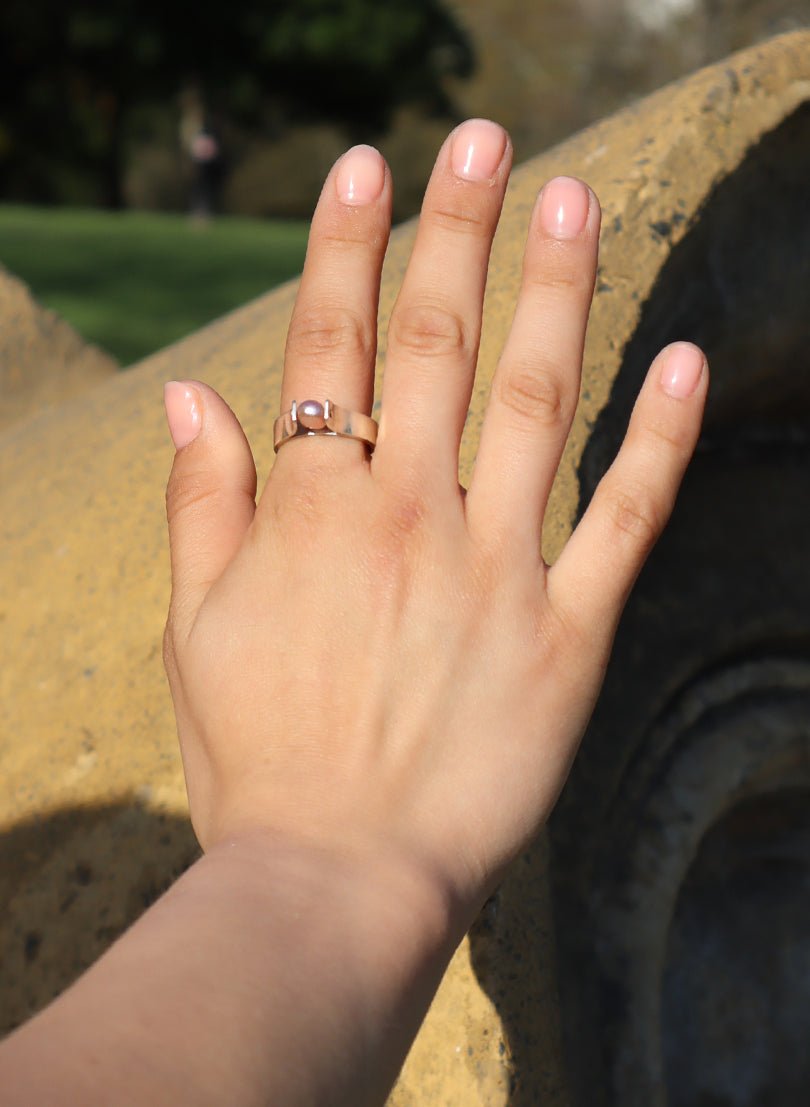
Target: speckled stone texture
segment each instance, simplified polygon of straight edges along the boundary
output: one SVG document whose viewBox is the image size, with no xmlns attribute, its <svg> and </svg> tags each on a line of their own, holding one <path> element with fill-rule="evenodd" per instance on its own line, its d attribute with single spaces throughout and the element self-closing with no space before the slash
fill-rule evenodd
<svg viewBox="0 0 810 1107">
<path fill-rule="evenodd" d="M 215 386 L 235 408 L 254 446 L 260 473 L 272 464 L 272 422 L 278 410 L 283 338 L 296 289 L 291 284 L 51 411 L 12 426 L 0 435 L 0 752 L 3 786 L 0 796 L 0 958 L 6 1027 L 35 1010 L 108 944 L 195 855 L 159 646 L 170 581 L 161 497 L 172 454 L 161 407 L 161 385 L 167 378 L 200 377 Z M 737 578 L 757 609 L 745 617 L 744 643 L 762 646 L 769 634 L 810 638 L 805 597 L 777 605 L 783 621 L 767 620 L 774 544 L 767 541 L 773 487 L 798 488 L 758 467 L 757 553 L 771 552 L 761 573 L 755 558 L 739 572 L 748 516 L 720 477 L 697 469 L 697 492 L 629 618 L 607 691 L 550 831 L 518 863 L 459 949 L 390 1100 L 392 1107 L 511 1107 L 682 1102 L 668 1074 L 693 1047 L 675 1033 L 662 1048 L 658 1026 L 676 1019 L 685 981 L 700 973 L 665 944 L 680 886 L 692 888 L 676 929 L 680 941 L 704 909 L 699 875 L 686 879 L 703 831 L 736 796 L 734 781 L 687 800 L 693 831 L 669 842 L 665 816 L 691 767 L 679 761 L 670 790 L 665 781 L 682 733 L 707 752 L 697 779 L 728 736 L 713 734 L 695 704 L 722 704 L 730 689 L 759 690 L 785 684 L 743 657 L 726 684 L 701 675 L 706 665 L 734 670 L 729 627 L 733 628 Z M 585 177 L 605 208 L 601 260 L 579 411 L 548 510 L 544 554 L 553 561 L 618 440 L 643 370 L 658 346 L 673 337 L 696 338 L 710 350 L 714 381 L 706 442 L 734 440 L 715 463 L 733 471 L 740 426 L 789 446 L 797 416 L 808 408 L 807 339 L 810 33 L 799 33 L 767 43 L 654 95 L 515 170 L 493 254 L 479 372 L 463 449 L 461 479 L 470 472 L 492 371 L 513 311 L 528 215 L 542 181 L 559 172 Z M 780 724 L 751 742 L 745 781 L 784 780 L 803 755 L 781 706 Z M 379 368 L 384 366 L 386 322 L 415 231 L 409 224 L 394 233 L 384 275 Z M 706 546 L 701 584 L 689 603 L 680 603 L 689 580 L 695 534 Z M 644 811 L 660 846 L 650 874 L 636 826 Z M 721 592 L 716 625 L 706 634 L 700 611 Z M 769 770 L 769 748 L 782 771 Z"/>
<path fill-rule="evenodd" d="M 29 416 L 57 407 L 115 372 L 119 368 L 115 359 L 97 347 L 85 343 L 72 327 L 53 312 L 45 310 L 34 301 L 27 287 L 0 266 L 0 431 Z"/>
</svg>

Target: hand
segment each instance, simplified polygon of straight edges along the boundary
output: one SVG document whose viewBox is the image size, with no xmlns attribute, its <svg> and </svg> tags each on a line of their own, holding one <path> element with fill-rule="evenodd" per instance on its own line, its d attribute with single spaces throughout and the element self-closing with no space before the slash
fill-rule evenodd
<svg viewBox="0 0 810 1107">
<path fill-rule="evenodd" d="M 167 492 L 173 584 L 165 647 L 194 825 L 203 848 L 251 835 L 268 835 L 348 856 L 371 856 L 418 869 L 455 903 L 465 926 L 506 865 L 539 829 L 558 796 L 597 696 L 621 607 L 646 556 L 663 527 L 697 437 L 709 377 L 702 353 L 686 343 L 667 348 L 655 361 L 636 404 L 625 443 L 556 564 L 548 568 L 539 551 L 543 513 L 577 403 L 584 336 L 595 275 L 600 213 L 596 196 L 581 182 L 563 177 L 546 185 L 532 214 L 515 320 L 495 375 L 469 491 L 458 488 L 458 451 L 475 371 L 488 257 L 511 165 L 511 143 L 496 125 L 473 120 L 451 134 L 439 155 L 426 195 L 414 250 L 390 323 L 378 442 L 373 454 L 354 439 L 305 437 L 283 444 L 257 505 L 255 464 L 240 426 L 221 398 L 204 385 L 187 381 L 167 387 L 167 410 L 177 453 Z M 339 160 L 326 182 L 312 225 L 309 248 L 287 344 L 281 408 L 313 397 L 369 414 L 373 393 L 378 289 L 390 220 L 391 176 L 377 152 L 360 146 Z"/>
</svg>

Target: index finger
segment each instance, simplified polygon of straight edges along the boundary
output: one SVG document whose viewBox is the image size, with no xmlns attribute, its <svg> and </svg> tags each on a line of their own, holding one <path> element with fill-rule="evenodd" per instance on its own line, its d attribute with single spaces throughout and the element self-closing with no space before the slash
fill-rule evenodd
<svg viewBox="0 0 810 1107">
<path fill-rule="evenodd" d="M 323 405 L 327 399 L 338 407 L 368 415 L 371 411 L 377 338 L 377 315 L 381 269 L 389 234 L 392 190 L 390 176 L 382 156 L 370 146 L 356 146 L 339 159 L 326 180 L 312 222 L 305 263 L 287 337 L 281 401 L 281 412 L 288 411 L 293 403 L 313 400 Z M 365 447 L 331 439 L 327 451 L 322 443 L 302 439 L 282 446 L 285 465 L 306 455 L 307 464 L 318 458 L 329 464 L 349 450 L 365 457 Z"/>
</svg>

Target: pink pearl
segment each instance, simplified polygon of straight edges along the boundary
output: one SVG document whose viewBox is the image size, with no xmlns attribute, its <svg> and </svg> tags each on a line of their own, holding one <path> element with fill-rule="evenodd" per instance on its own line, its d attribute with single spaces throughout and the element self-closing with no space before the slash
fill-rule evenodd
<svg viewBox="0 0 810 1107">
<path fill-rule="evenodd" d="M 299 424 L 310 430 L 321 430 L 326 426 L 324 408 L 320 402 L 312 400 L 307 400 L 297 405 L 297 419 Z"/>
</svg>

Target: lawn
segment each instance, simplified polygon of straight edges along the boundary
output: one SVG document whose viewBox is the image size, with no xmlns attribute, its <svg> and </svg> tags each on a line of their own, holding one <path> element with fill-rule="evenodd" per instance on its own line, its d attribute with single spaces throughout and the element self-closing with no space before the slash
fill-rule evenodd
<svg viewBox="0 0 810 1107">
<path fill-rule="evenodd" d="M 0 264 L 27 283 L 39 301 L 67 318 L 86 338 L 110 351 L 125 367 L 301 272 L 308 228 L 305 223 L 265 221 L 223 217 L 200 227 L 183 216 L 137 212 L 115 213 L 0 205 Z"/>
</svg>

